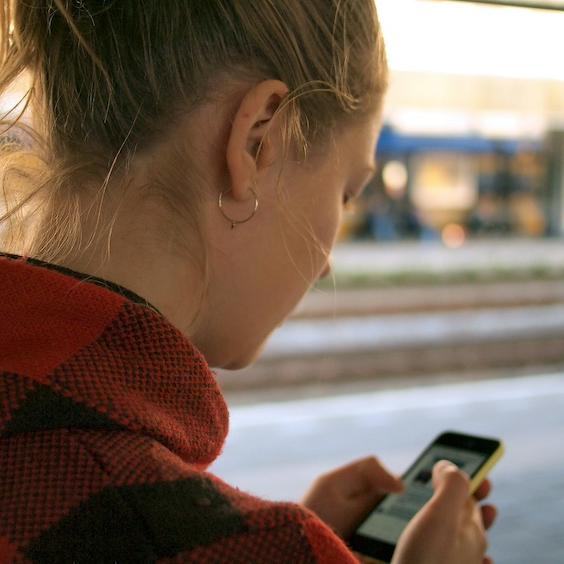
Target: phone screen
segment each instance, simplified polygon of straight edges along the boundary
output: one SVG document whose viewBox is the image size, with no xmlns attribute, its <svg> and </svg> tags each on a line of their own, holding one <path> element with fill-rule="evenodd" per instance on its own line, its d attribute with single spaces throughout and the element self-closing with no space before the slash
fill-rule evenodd
<svg viewBox="0 0 564 564">
<path fill-rule="evenodd" d="M 406 525 L 432 496 L 434 492 L 432 481 L 432 471 L 436 462 L 445 459 L 451 461 L 470 476 L 474 475 L 489 458 L 488 454 L 435 443 L 429 447 L 404 476 L 405 491 L 401 494 L 389 494 L 384 499 L 365 520 L 357 530 L 356 534 L 393 545 L 397 544 L 398 539 Z"/>
</svg>

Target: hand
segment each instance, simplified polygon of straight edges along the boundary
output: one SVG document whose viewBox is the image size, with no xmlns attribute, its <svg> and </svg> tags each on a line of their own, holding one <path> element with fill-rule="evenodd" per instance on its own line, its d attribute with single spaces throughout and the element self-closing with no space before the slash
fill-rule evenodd
<svg viewBox="0 0 564 564">
<path fill-rule="evenodd" d="M 349 464 L 321 476 L 316 480 L 303 500 L 303 504 L 314 512 L 340 536 L 345 539 L 353 533 L 360 521 L 381 498 L 386 493 L 399 493 L 403 491 L 403 485 L 400 479 L 392 474 L 374 457 L 369 457 Z"/>
<path fill-rule="evenodd" d="M 483 499 L 488 495 L 491 488 L 489 481 L 485 481 L 478 489 L 474 497 L 469 495 L 469 477 L 449 461 L 439 461 L 433 469 L 433 482 L 435 493 L 431 499 L 410 522 L 400 537 L 392 562 L 394 564 L 473 564 L 492 564 L 492 560 L 485 554 L 487 547 L 486 529 L 492 525 L 496 515 L 495 507 L 489 505 L 479 506 L 476 501 Z"/>
</svg>

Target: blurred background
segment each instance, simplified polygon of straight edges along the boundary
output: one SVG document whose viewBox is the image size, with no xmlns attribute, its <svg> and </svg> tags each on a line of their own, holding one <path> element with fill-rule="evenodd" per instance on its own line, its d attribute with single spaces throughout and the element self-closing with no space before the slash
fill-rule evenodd
<svg viewBox="0 0 564 564">
<path fill-rule="evenodd" d="M 231 408 L 231 430 L 224 454 L 211 470 L 240 488 L 268 498 L 299 500 L 316 475 L 354 459 L 376 453 L 394 472 L 402 473 L 424 446 L 445 428 L 503 438 L 507 453 L 492 474 L 500 517 L 490 536 L 491 554 L 497 563 L 564 563 L 564 207 L 564 2 L 479 2 L 428 0 L 377 0 L 387 45 L 392 76 L 377 153 L 379 171 L 355 208 L 348 211 L 333 258 L 334 280 L 325 281 L 308 295 L 293 316 L 273 336 L 259 362 L 246 370 L 218 374 Z"/>
</svg>

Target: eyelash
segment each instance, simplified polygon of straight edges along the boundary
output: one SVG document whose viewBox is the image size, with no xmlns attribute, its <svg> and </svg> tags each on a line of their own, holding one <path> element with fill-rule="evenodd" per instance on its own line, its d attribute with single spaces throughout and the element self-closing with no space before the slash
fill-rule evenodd
<svg viewBox="0 0 564 564">
<path fill-rule="evenodd" d="M 354 211 L 354 204 L 356 199 L 356 195 L 355 194 L 351 194 L 347 192 L 343 197 L 343 207 L 345 211 L 349 211 L 350 212 Z"/>
</svg>

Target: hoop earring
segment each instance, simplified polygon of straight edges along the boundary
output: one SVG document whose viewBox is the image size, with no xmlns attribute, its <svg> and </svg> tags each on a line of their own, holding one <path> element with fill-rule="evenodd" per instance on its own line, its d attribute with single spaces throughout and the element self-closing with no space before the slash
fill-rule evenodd
<svg viewBox="0 0 564 564">
<path fill-rule="evenodd" d="M 253 209 L 249 216 L 244 219 L 240 220 L 234 219 L 227 214 L 223 208 L 223 198 L 224 194 L 231 192 L 231 189 L 227 189 L 220 193 L 218 201 L 218 205 L 220 210 L 222 214 L 231 224 L 231 229 L 234 229 L 236 225 L 245 223 L 249 221 L 255 214 L 258 208 L 258 204 L 259 204 L 257 195 L 254 189 L 251 186 L 249 189 L 254 197 L 254 204 Z"/>
</svg>

